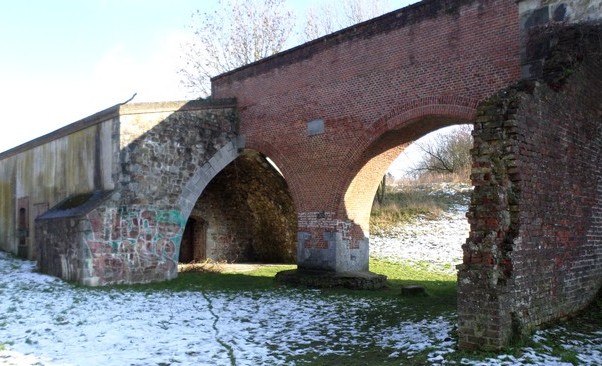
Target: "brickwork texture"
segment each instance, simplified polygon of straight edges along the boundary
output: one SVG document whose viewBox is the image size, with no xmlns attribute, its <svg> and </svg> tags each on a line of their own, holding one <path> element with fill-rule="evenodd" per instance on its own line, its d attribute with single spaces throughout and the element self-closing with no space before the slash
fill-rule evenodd
<svg viewBox="0 0 602 366">
<path fill-rule="evenodd" d="M 538 81 L 526 82 L 500 92 L 481 105 L 475 124 L 472 179 L 475 187 L 468 216 L 471 227 L 470 236 L 464 246 L 464 263 L 459 268 L 459 300 L 458 304 L 460 348 L 499 349 L 544 323 L 575 314 L 590 303 L 602 286 L 601 210 L 602 206 L 600 160 L 602 156 L 602 66 L 600 50 L 585 46 L 588 36 L 599 47 L 602 32 L 585 27 L 563 28 L 556 36 L 556 48 L 549 53 L 542 69 L 551 72 Z"/>
<path fill-rule="evenodd" d="M 367 241 L 369 236 L 368 220 L 371 202 L 378 184 L 391 163 L 408 144 L 427 133 L 451 124 L 465 123 L 474 119 L 478 102 L 520 78 L 518 6 L 511 0 L 494 0 L 464 1 L 432 0 L 417 4 L 352 27 L 214 78 L 212 82 L 213 97 L 236 97 L 239 107 L 242 133 L 246 140 L 246 146 L 261 152 L 276 162 L 287 181 L 299 215 L 298 234 L 298 265 L 307 268 L 318 267 L 337 271 L 366 270 L 368 265 Z"/>
</svg>

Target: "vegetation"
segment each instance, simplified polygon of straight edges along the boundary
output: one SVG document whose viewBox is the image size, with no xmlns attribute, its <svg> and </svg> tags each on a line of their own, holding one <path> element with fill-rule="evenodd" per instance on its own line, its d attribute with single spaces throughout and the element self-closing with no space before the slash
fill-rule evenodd
<svg viewBox="0 0 602 366">
<path fill-rule="evenodd" d="M 312 40 L 344 28 L 378 16 L 385 13 L 390 6 L 390 1 L 386 0 L 344 0 L 339 2 L 320 2 L 319 6 L 309 8 L 302 38 L 304 42 Z"/>
<path fill-rule="evenodd" d="M 465 183 L 469 181 L 472 162 L 470 152 L 472 145 L 472 125 L 462 125 L 455 128 L 451 133 L 445 134 L 436 134 L 434 138 L 428 142 L 417 142 L 416 144 L 423 153 L 423 157 L 412 169 L 415 177 L 421 179 L 434 177 L 447 178 L 447 181 L 455 181 L 459 180 Z"/>
<path fill-rule="evenodd" d="M 282 50 L 291 32 L 294 23 L 293 14 L 284 7 L 284 0 L 251 0 L 247 1 L 233 0 L 219 0 L 216 11 L 197 11 L 193 16 L 192 30 L 194 37 L 184 50 L 186 67 L 180 71 L 184 83 L 190 90 L 203 95 L 210 95 L 210 77 L 231 70 L 274 54 Z"/>
<path fill-rule="evenodd" d="M 461 125 L 444 134 L 435 133 L 428 138 L 414 142 L 422 153 L 422 157 L 410 170 L 411 176 L 394 182 L 392 176 L 384 176 L 376 193 L 371 213 L 370 225 L 372 233 L 377 234 L 384 232 L 396 226 L 413 221 L 417 218 L 435 219 L 452 204 L 468 204 L 470 191 L 470 174 L 472 162 L 470 152 L 472 145 L 472 125 Z M 441 189 L 454 183 L 454 191 L 446 191 Z"/>
<path fill-rule="evenodd" d="M 470 199 L 471 186 L 467 184 L 429 183 L 422 183 L 414 180 L 400 182 L 395 186 L 387 186 L 381 202 L 376 201 L 373 205 L 370 220 L 370 229 L 372 234 L 382 234 L 393 228 L 403 224 L 414 222 L 417 218 L 436 219 L 453 204 L 468 204 Z M 441 190 L 446 187 L 453 187 L 453 189 Z"/>
<path fill-rule="evenodd" d="M 125 289 L 137 291 L 210 291 L 214 290 L 225 291 L 247 291 L 251 290 L 270 291 L 277 288 L 274 282 L 274 277 L 277 272 L 296 268 L 296 265 L 260 265 L 242 272 L 231 266 L 216 264 L 208 270 L 191 270 L 179 273 L 176 279 L 169 281 L 145 284 L 125 285 L 118 285 L 98 288 L 102 290 Z M 388 275 L 388 286 L 385 290 L 377 291 L 363 291 L 339 289 L 329 290 L 324 290 L 324 293 L 344 293 L 356 296 L 385 297 L 398 297 L 401 286 L 409 283 L 423 285 L 430 295 L 447 298 L 444 310 L 453 310 L 455 305 L 455 299 L 449 299 L 455 296 L 455 276 L 442 270 L 438 271 L 426 262 L 396 263 L 379 260 L 372 258 L 370 262 L 371 271 Z"/>
<path fill-rule="evenodd" d="M 216 8 L 210 11 L 198 11 L 193 14 L 190 29 L 193 35 L 191 41 L 183 47 L 183 59 L 185 66 L 179 71 L 183 84 L 192 92 L 204 97 L 210 95 L 210 78 L 217 75 L 237 68 L 277 53 L 293 45 L 291 41 L 292 31 L 295 27 L 296 14 L 287 9 L 287 0 L 218 0 Z M 299 38 L 301 42 L 305 42 L 382 14 L 392 7 L 389 0 L 344 0 L 339 2 L 324 2 L 318 7 L 310 7 Z"/>
</svg>

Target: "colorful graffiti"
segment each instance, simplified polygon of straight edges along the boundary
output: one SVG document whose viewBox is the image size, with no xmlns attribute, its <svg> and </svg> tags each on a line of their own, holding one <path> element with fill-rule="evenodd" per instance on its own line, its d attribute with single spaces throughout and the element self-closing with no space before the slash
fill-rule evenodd
<svg viewBox="0 0 602 366">
<path fill-rule="evenodd" d="M 85 233 L 84 243 L 85 277 L 94 278 L 98 284 L 115 283 L 146 282 L 176 278 L 179 248 L 186 220 L 177 209 L 159 209 L 151 207 L 129 207 L 113 208 L 92 211 L 87 217 L 91 225 L 91 230 Z"/>
</svg>

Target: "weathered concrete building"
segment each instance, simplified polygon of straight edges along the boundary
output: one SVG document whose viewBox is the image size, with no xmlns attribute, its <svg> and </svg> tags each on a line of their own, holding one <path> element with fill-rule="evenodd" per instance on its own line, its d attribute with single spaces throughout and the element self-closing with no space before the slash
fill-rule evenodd
<svg viewBox="0 0 602 366">
<path fill-rule="evenodd" d="M 212 100 L 172 104 L 119 105 L 0 155 L 0 247 L 38 260 L 41 271 L 90 285 L 173 279 L 179 256 L 191 259 L 207 256 L 290 259 L 291 232 L 295 239 L 298 269 L 343 272 L 368 270 L 369 212 L 376 187 L 390 164 L 411 141 L 450 124 L 475 123 L 472 178 L 475 188 L 468 215 L 472 232 L 464 245 L 464 259 L 458 273 L 459 342 L 462 348 L 499 349 L 514 337 L 539 325 L 585 308 L 602 285 L 602 129 L 601 1 L 428 0 L 349 28 L 219 76 L 212 80 Z M 241 175 L 241 167 L 256 174 L 232 185 Z M 282 177 L 266 163 L 266 155 L 279 167 Z M 257 237 L 274 237 L 269 243 L 257 244 Z"/>
</svg>

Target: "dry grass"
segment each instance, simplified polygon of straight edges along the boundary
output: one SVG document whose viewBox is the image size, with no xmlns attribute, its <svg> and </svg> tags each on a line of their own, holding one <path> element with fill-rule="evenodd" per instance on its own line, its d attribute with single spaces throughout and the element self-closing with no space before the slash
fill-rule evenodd
<svg viewBox="0 0 602 366">
<path fill-rule="evenodd" d="M 471 184 L 470 177 L 471 171 L 471 167 L 469 166 L 456 173 L 436 173 L 430 172 L 421 174 L 415 177 L 398 178 L 394 183 L 395 185 L 408 186 L 410 187 L 428 184 L 450 183 L 465 184 Z"/>
<path fill-rule="evenodd" d="M 453 204 L 468 204 L 471 186 L 467 184 L 447 181 L 443 182 L 434 180 L 426 182 L 421 180 L 398 181 L 395 185 L 387 187 L 385 198 L 382 204 L 374 203 L 372 208 L 370 221 L 371 233 L 377 233 L 405 223 L 410 223 L 419 218 L 436 219 Z"/>
<path fill-rule="evenodd" d="M 293 269 L 295 265 L 288 264 L 258 263 L 240 263 L 221 261 L 216 261 L 209 259 L 202 262 L 188 263 L 178 263 L 178 273 L 190 273 L 194 272 L 199 273 L 234 274 L 247 273 L 262 273 L 262 271 L 269 271 L 275 268 Z"/>
<path fill-rule="evenodd" d="M 184 263 L 178 263 L 178 272 L 182 273 L 185 272 L 206 272 L 219 273 L 223 272 L 224 268 L 227 263 L 224 261 L 216 261 L 209 259 L 202 262 Z"/>
</svg>

